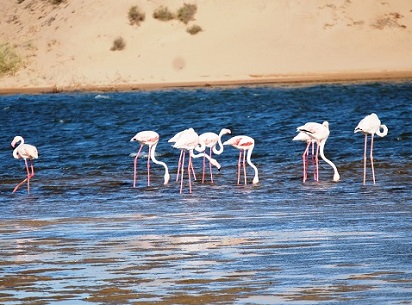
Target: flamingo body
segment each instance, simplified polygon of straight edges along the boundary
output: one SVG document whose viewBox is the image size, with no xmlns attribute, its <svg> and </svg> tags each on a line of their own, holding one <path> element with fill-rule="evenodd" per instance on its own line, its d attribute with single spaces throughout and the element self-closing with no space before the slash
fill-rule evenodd
<svg viewBox="0 0 412 305">
<path fill-rule="evenodd" d="M 251 162 L 251 157 L 253 149 L 254 149 L 255 143 L 254 139 L 248 136 L 242 135 L 238 135 L 240 136 L 235 136 L 224 142 L 223 145 L 230 145 L 239 150 L 238 171 L 238 179 L 237 183 L 240 184 L 240 169 L 241 165 L 242 155 L 243 153 L 243 162 L 244 182 L 245 186 L 247 184 L 246 173 L 246 162 L 251 166 L 254 170 L 254 177 L 252 183 L 257 184 L 259 183 L 258 170 L 256 166 Z M 247 151 L 246 161 L 245 163 L 245 157 Z"/>
<path fill-rule="evenodd" d="M 30 179 L 35 175 L 34 170 L 33 159 L 38 159 L 38 151 L 36 147 L 32 145 L 24 143 L 23 137 L 19 136 L 15 136 L 11 144 L 12 147 L 16 149 L 13 150 L 13 157 L 16 159 L 24 159 L 27 175 L 27 177 L 14 188 L 13 193 L 16 192 L 19 187 L 25 182 L 27 182 L 28 192 L 30 191 Z M 30 167 L 29 167 L 27 159 L 30 161 Z M 16 148 L 16 144 L 20 142 L 20 143 Z"/>
<path fill-rule="evenodd" d="M 132 142 L 136 141 L 140 143 L 140 147 L 134 159 L 134 176 L 133 187 L 136 187 L 137 173 L 137 161 L 141 151 L 144 145 L 148 145 L 149 149 L 147 164 L 148 178 L 148 184 L 150 187 L 150 159 L 156 164 L 161 165 L 165 168 L 164 181 L 165 186 L 169 181 L 170 177 L 167 165 L 163 162 L 157 160 L 155 156 L 155 150 L 160 138 L 158 133 L 154 131 L 147 130 L 143 131 L 137 133 L 130 141 Z"/>
<path fill-rule="evenodd" d="M 385 137 L 388 133 L 388 129 L 386 125 L 383 125 L 378 117 L 375 113 L 371 113 L 373 114 L 368 115 L 361 120 L 355 128 L 354 133 L 360 132 L 365 135 L 364 146 L 364 166 L 363 185 L 367 184 L 366 183 L 366 170 L 367 156 L 367 152 L 368 134 L 371 138 L 370 149 L 370 158 L 373 181 L 373 185 L 376 183 L 374 167 L 373 158 L 374 135 L 376 134 L 381 137 Z"/>
</svg>

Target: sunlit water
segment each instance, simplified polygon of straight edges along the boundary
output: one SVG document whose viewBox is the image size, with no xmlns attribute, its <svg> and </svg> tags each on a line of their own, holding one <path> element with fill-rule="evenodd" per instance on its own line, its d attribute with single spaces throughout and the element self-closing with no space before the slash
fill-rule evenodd
<svg viewBox="0 0 412 305">
<path fill-rule="evenodd" d="M 1 137 L 0 194 L 0 304 L 8 304 L 320 304 L 412 304 L 412 209 L 411 190 L 412 82 L 386 83 L 243 87 L 98 94 L 94 93 L 0 96 Z M 218 158 L 223 170 L 214 172 L 214 183 L 200 183 L 201 158 L 194 161 L 198 178 L 190 195 L 186 181 L 181 195 L 175 173 L 179 154 L 167 141 L 176 133 L 191 126 L 199 133 L 230 128 L 234 135 L 247 134 L 257 142 L 251 159 L 259 169 L 260 184 L 252 186 L 253 171 L 248 167 L 248 185 L 236 185 L 237 150 L 229 146 Z M 292 141 L 297 127 L 309 121 L 329 121 L 331 133 L 324 154 L 338 166 L 342 181 L 333 183 L 331 168 L 321 160 L 320 181 L 315 183 L 311 170 L 307 183 L 302 183 L 302 153 L 306 144 Z M 367 185 L 362 185 L 363 135 L 352 133 L 360 119 L 375 111 L 390 130 L 385 138 L 375 137 L 376 186 L 368 169 Z M 134 154 L 139 144 L 128 142 L 140 130 L 155 130 L 161 135 L 156 158 L 167 163 L 172 174 L 170 184 L 163 186 L 163 167 L 151 164 L 151 186 L 147 187 L 146 150 L 139 162 L 137 188 L 132 188 Z M 40 157 L 35 162 L 36 175 L 32 178 L 30 195 L 25 185 L 12 195 L 13 187 L 25 177 L 24 161 L 13 159 L 10 143 L 15 135 L 22 135 L 28 143 L 37 145 Z"/>
</svg>

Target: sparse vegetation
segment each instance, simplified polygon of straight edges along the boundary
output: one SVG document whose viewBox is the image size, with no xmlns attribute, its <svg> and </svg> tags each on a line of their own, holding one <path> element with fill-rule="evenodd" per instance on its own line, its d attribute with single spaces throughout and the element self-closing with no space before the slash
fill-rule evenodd
<svg viewBox="0 0 412 305">
<path fill-rule="evenodd" d="M 64 0 L 50 0 L 51 3 L 55 5 L 58 5 L 64 2 Z"/>
<path fill-rule="evenodd" d="M 139 26 L 141 22 L 145 20 L 145 13 L 140 11 L 140 9 L 136 6 L 132 6 L 129 10 L 128 14 L 128 18 L 131 25 L 135 25 Z"/>
<path fill-rule="evenodd" d="M 110 50 L 113 51 L 123 50 L 125 48 L 126 44 L 125 40 L 120 36 L 113 41 L 113 44 Z"/>
<path fill-rule="evenodd" d="M 154 19 L 157 19 L 161 21 L 169 21 L 175 18 L 175 14 L 169 11 L 170 10 L 166 7 L 160 6 L 162 7 L 160 7 L 154 11 L 153 16 Z"/>
<path fill-rule="evenodd" d="M 2 75 L 10 73 L 14 73 L 17 69 L 21 61 L 19 56 L 14 49 L 8 44 L 1 44 L 0 47 L 0 75 Z"/>
<path fill-rule="evenodd" d="M 202 28 L 198 25 L 193 25 L 187 28 L 187 32 L 192 35 L 194 35 L 202 31 Z"/>
<path fill-rule="evenodd" d="M 197 10 L 197 6 L 194 4 L 186 4 L 185 2 L 184 6 L 177 10 L 177 19 L 186 24 L 190 21 L 194 20 L 194 16 Z"/>
</svg>

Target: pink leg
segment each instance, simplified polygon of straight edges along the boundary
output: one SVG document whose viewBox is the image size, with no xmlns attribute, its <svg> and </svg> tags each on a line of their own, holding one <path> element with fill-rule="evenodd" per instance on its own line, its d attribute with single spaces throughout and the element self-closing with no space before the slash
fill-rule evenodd
<svg viewBox="0 0 412 305">
<path fill-rule="evenodd" d="M 213 176 L 212 165 L 210 161 L 209 162 L 209 168 L 211 180 L 211 183 L 213 183 Z M 210 153 L 209 155 L 211 159 L 212 157 L 212 148 L 210 148 Z"/>
<path fill-rule="evenodd" d="M 245 160 L 246 156 L 246 151 L 243 151 L 243 162 L 244 178 L 244 183 L 246 186 L 247 182 L 246 169 L 246 164 Z"/>
<path fill-rule="evenodd" d="M 134 159 L 134 176 L 133 185 L 134 189 L 136 187 L 137 173 L 137 161 L 143 146 L 142 144 L 139 149 L 137 154 Z"/>
<path fill-rule="evenodd" d="M 183 154 L 183 150 L 181 150 L 178 163 L 177 173 L 176 178 L 176 183 L 179 179 L 179 173 L 180 171 L 182 158 Z"/>
<path fill-rule="evenodd" d="M 150 146 L 149 145 L 149 150 L 147 158 L 147 171 L 148 175 L 147 173 L 148 177 L 148 186 L 150 186 L 150 159 L 151 151 L 152 147 Z"/>
<path fill-rule="evenodd" d="M 206 162 L 206 158 L 207 157 L 203 156 L 202 165 L 202 184 L 204 183 L 205 179 L 205 174 Z"/>
<path fill-rule="evenodd" d="M 242 150 L 240 150 L 239 155 L 238 164 L 237 183 L 239 186 L 240 182 L 240 176 L 241 164 Z"/>
<path fill-rule="evenodd" d="M 193 179 L 196 180 L 197 180 L 196 177 L 195 171 L 193 165 L 192 161 L 190 167 L 193 175 Z"/>
<path fill-rule="evenodd" d="M 364 165 L 363 163 L 364 167 L 363 180 L 363 185 L 367 184 L 366 183 L 366 172 L 367 156 L 367 134 L 365 134 L 364 149 Z"/>
<path fill-rule="evenodd" d="M 374 138 L 374 134 L 372 134 L 371 137 L 370 153 L 371 167 L 372 169 L 373 183 L 375 186 L 375 178 L 374 163 L 373 154 Z"/>
<path fill-rule="evenodd" d="M 192 168 L 193 170 L 192 159 L 192 158 L 190 154 L 189 153 L 188 168 L 188 174 L 189 188 L 189 192 L 191 195 L 192 191 L 191 181 L 190 168 Z"/>
<path fill-rule="evenodd" d="M 25 179 L 15 186 L 12 193 L 16 192 L 20 186 L 26 182 L 27 182 L 28 188 L 28 194 L 30 191 L 30 179 L 33 175 L 34 177 L 34 170 L 33 165 L 31 159 L 31 165 L 32 173 L 30 173 L 29 167 L 27 161 L 27 159 L 24 159 L 27 175 Z"/>
<path fill-rule="evenodd" d="M 181 153 L 182 158 L 181 167 L 181 179 L 180 194 L 182 193 L 183 186 L 184 172 L 184 168 L 185 154 L 185 150 L 182 150 L 182 155 Z M 189 176 L 190 178 L 190 175 Z"/>
<path fill-rule="evenodd" d="M 311 142 L 309 142 L 303 154 L 302 153 L 303 165 L 303 182 L 304 184 L 307 179 L 307 175 L 308 171 L 307 169 L 308 163 L 308 159 L 309 149 Z"/>
<path fill-rule="evenodd" d="M 315 181 L 319 181 L 319 151 L 320 147 L 319 143 L 317 143 L 315 159 L 316 168 L 315 171 Z"/>
</svg>

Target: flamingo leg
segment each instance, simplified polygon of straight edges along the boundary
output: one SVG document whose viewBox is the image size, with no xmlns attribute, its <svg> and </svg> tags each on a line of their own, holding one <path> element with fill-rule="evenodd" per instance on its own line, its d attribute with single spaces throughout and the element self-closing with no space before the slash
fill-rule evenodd
<svg viewBox="0 0 412 305">
<path fill-rule="evenodd" d="M 302 153 L 303 165 L 303 182 L 304 184 L 307 179 L 307 175 L 308 171 L 307 169 L 308 163 L 308 158 L 309 150 L 311 143 L 312 142 L 309 142 L 303 154 Z"/>
<path fill-rule="evenodd" d="M 191 163 L 190 161 L 190 167 L 193 175 L 193 179 L 196 180 L 197 180 L 195 172 L 193 165 L 192 161 Z"/>
<path fill-rule="evenodd" d="M 370 154 L 370 158 L 372 171 L 373 181 L 374 186 L 375 184 L 375 176 L 374 165 L 373 152 L 374 138 L 374 134 L 372 134 L 371 137 Z"/>
<path fill-rule="evenodd" d="M 311 156 L 312 164 L 312 168 L 314 172 L 314 178 L 316 181 L 316 174 L 315 169 L 316 165 L 315 154 L 315 143 L 316 142 L 312 141 L 312 149 Z"/>
<path fill-rule="evenodd" d="M 319 181 L 319 152 L 320 146 L 318 142 L 317 144 L 315 158 L 316 169 L 315 170 L 315 181 Z"/>
<path fill-rule="evenodd" d="M 239 186 L 240 182 L 240 172 L 241 164 L 242 150 L 240 150 L 239 153 L 238 165 L 237 178 L 237 183 Z"/>
<path fill-rule="evenodd" d="M 212 165 L 210 161 L 209 162 L 209 168 L 211 180 L 211 183 L 213 183 L 213 176 Z M 212 148 L 210 148 L 210 158 L 212 158 Z"/>
<path fill-rule="evenodd" d="M 150 144 L 149 146 L 149 150 L 147 158 L 147 171 L 148 186 L 150 186 L 150 159 L 152 146 Z"/>
<path fill-rule="evenodd" d="M 244 183 L 246 186 L 247 182 L 246 169 L 246 159 L 245 161 L 246 155 L 246 151 L 243 151 L 243 165 L 244 179 Z"/>
<path fill-rule="evenodd" d="M 202 184 L 204 183 L 205 179 L 206 162 L 206 157 L 204 156 L 203 155 L 202 166 Z"/>
<path fill-rule="evenodd" d="M 30 179 L 33 175 L 34 177 L 34 169 L 32 163 L 31 164 L 32 173 L 30 173 L 29 167 L 27 161 L 27 159 L 24 159 L 25 163 L 25 164 L 27 175 L 25 179 L 15 186 L 12 193 L 15 193 L 21 185 L 27 182 L 28 188 L 28 194 L 30 190 L 30 184 L 29 186 Z"/>
<path fill-rule="evenodd" d="M 182 192 L 183 187 L 184 171 L 184 164 L 185 154 L 185 150 L 182 150 L 182 155 L 181 153 L 182 158 L 181 167 L 181 180 L 180 191 L 180 195 Z M 189 169 L 189 166 L 188 167 Z M 189 176 L 190 178 L 190 175 Z"/>
<path fill-rule="evenodd" d="M 134 159 L 134 171 L 133 188 L 137 187 L 136 186 L 137 174 L 137 161 L 141 151 L 143 147 L 143 145 L 142 143 Z"/>
<path fill-rule="evenodd" d="M 181 150 L 178 163 L 178 166 L 176 178 L 176 183 L 179 179 L 179 174 L 181 166 L 182 157 L 184 152 L 182 151 L 184 150 Z"/>
<path fill-rule="evenodd" d="M 189 154 L 188 167 L 188 174 L 189 188 L 189 192 L 191 195 L 192 191 L 191 181 L 190 168 L 192 168 L 193 170 L 192 159 L 191 154 Z"/>
<path fill-rule="evenodd" d="M 366 183 L 366 171 L 367 155 L 367 134 L 365 134 L 364 149 L 364 155 L 363 162 L 364 160 L 363 164 L 364 166 L 363 179 L 363 185 L 367 184 Z"/>
</svg>

